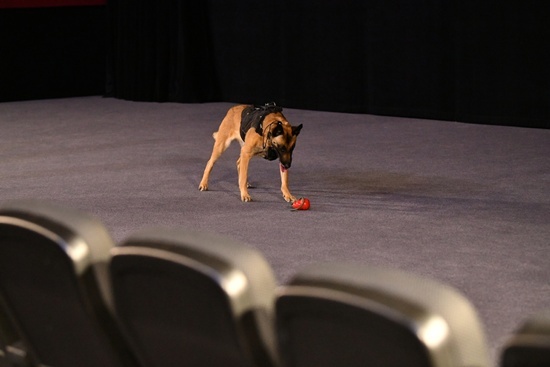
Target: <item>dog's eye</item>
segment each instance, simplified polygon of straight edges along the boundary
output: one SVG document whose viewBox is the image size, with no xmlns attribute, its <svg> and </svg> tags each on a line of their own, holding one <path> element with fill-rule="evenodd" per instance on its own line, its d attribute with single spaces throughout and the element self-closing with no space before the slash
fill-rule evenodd
<svg viewBox="0 0 550 367">
<path fill-rule="evenodd" d="M 286 147 L 284 145 L 280 145 L 276 143 L 273 143 L 273 147 L 280 153 L 286 153 L 288 151 Z"/>
</svg>

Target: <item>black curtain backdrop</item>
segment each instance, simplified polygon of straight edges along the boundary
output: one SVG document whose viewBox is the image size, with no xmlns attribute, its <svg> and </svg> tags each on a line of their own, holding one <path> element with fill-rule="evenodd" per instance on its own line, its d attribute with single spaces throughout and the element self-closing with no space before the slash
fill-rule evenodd
<svg viewBox="0 0 550 367">
<path fill-rule="evenodd" d="M 105 90 L 105 70 L 107 26 L 105 6 L 72 6 L 68 7 L 22 8 L 0 8 L 0 102 L 49 98 L 60 98 L 103 94 Z M 54 1 L 45 2 L 45 5 L 52 5 Z M 24 1 L 21 5 L 33 5 Z"/>
<path fill-rule="evenodd" d="M 475 1 L 418 0 L 413 2 L 401 0 L 225 0 L 111 0 L 108 4 L 110 24 L 110 44 L 107 95 L 137 101 L 207 102 L 216 101 L 259 103 L 273 100 L 287 107 L 331 111 L 364 113 L 536 127 L 547 127 L 550 120 L 549 25 L 550 14 L 544 1 L 531 0 Z"/>
<path fill-rule="evenodd" d="M 138 101 L 162 101 L 194 102 L 211 101 L 221 98 L 218 92 L 212 44 L 208 26 L 209 16 L 207 1 L 154 0 L 140 1 L 128 0 L 110 2 L 108 7 L 111 23 L 111 35 L 109 67 L 107 78 L 107 94 L 126 99 Z"/>
</svg>

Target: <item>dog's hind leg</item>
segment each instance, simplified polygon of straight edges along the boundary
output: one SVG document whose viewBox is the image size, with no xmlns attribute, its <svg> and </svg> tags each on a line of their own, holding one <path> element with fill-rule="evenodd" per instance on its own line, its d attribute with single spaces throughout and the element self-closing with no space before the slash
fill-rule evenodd
<svg viewBox="0 0 550 367">
<path fill-rule="evenodd" d="M 219 131 L 213 134 L 215 141 L 211 156 L 207 163 L 204 171 L 203 176 L 199 185 L 199 191 L 208 191 L 208 183 L 210 174 L 215 163 L 218 159 L 229 146 L 232 141 L 232 139 L 228 137 L 221 136 Z"/>
</svg>

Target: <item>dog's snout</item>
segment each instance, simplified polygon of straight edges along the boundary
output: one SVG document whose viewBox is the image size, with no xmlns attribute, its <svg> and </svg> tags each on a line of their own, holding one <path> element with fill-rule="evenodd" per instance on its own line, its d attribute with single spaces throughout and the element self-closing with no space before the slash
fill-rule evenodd
<svg viewBox="0 0 550 367">
<path fill-rule="evenodd" d="M 291 161 L 287 162 L 282 162 L 281 160 L 281 164 L 285 169 L 289 169 L 291 166 Z"/>
</svg>

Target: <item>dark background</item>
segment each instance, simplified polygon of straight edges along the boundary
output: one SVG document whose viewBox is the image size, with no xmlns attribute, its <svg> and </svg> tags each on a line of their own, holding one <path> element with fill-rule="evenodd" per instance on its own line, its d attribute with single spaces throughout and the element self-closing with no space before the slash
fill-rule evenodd
<svg viewBox="0 0 550 367">
<path fill-rule="evenodd" d="M 402 0 L 263 0 L 193 0 L 112 0 L 105 6 L 10 9 L 0 9 L 0 101 L 94 95 L 103 95 L 138 101 L 206 102 L 211 101 L 258 103 L 274 100 L 286 107 L 316 110 L 361 113 L 532 127 L 550 127 L 550 43 L 549 10 L 544 1 L 528 0 L 481 1 L 465 0 L 418 0 L 413 2 Z"/>
</svg>

